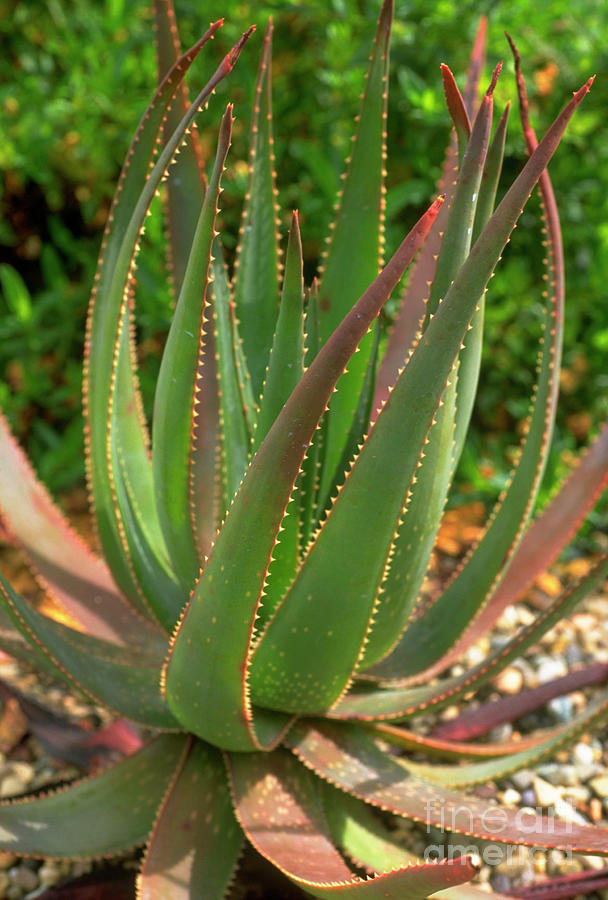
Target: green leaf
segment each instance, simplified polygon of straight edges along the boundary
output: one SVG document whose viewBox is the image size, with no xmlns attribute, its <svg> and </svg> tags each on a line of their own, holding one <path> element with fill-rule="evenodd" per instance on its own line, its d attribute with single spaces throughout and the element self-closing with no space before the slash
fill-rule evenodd
<svg viewBox="0 0 608 900">
<path fill-rule="evenodd" d="M 207 318 L 209 269 L 221 179 L 231 138 L 233 106 L 229 105 L 221 122 L 215 163 L 201 212 L 177 305 L 163 354 L 155 393 L 153 435 L 153 460 L 154 482 L 160 518 L 172 561 L 184 585 L 190 587 L 194 582 L 200 567 L 193 526 L 191 501 L 192 445 L 200 380 L 205 382 L 209 376 L 204 362 L 209 351 L 206 338 L 208 327 Z M 206 389 L 215 390 L 215 383 Z"/>
<path fill-rule="evenodd" d="M 413 449 L 417 467 L 414 475 L 411 469 L 401 482 L 398 467 L 389 456 L 383 464 L 378 458 L 377 471 L 391 471 L 390 488 L 401 505 L 390 514 L 388 505 L 384 514 L 376 507 L 373 518 L 385 522 L 384 543 L 378 547 L 375 565 L 376 582 L 369 590 L 375 595 L 382 580 L 375 607 L 372 624 L 367 635 L 361 666 L 369 667 L 390 649 L 411 613 L 425 575 L 443 510 L 452 472 L 454 425 L 457 405 L 456 396 L 457 366 L 449 375 L 449 381 L 441 395 L 441 404 L 434 414 L 433 423 L 424 436 L 424 446 Z M 429 309 L 434 312 L 439 301 L 456 277 L 469 252 L 477 199 L 487 152 L 492 116 L 492 93 L 494 80 L 481 106 L 464 152 L 463 161 L 452 201 L 429 301 Z M 392 445 L 391 457 L 401 454 L 403 459 L 407 458 L 402 448 L 411 446 L 408 430 L 402 431 L 401 443 Z M 411 393 L 401 408 L 405 426 L 409 419 L 406 409 L 414 409 L 415 401 Z M 357 521 L 363 529 L 366 513 L 372 515 L 369 506 Z M 464 103 L 460 98 L 461 111 L 465 116 Z"/>
<path fill-rule="evenodd" d="M 193 897 L 203 897 L 207 900 L 222 900 L 236 868 L 242 845 L 242 833 L 235 819 L 226 781 L 226 774 L 219 752 L 195 740 L 180 764 L 174 780 L 161 805 L 146 852 L 141 872 L 138 878 L 138 900 L 188 900 Z"/>
<path fill-rule="evenodd" d="M 433 281 L 454 189 L 458 173 L 458 157 L 456 136 L 454 134 L 448 145 L 437 192 L 445 194 L 447 200 L 416 260 L 399 304 L 399 308 L 389 334 L 386 348 L 378 372 L 373 408 L 379 411 L 397 379 L 400 369 L 404 366 L 425 316 L 430 286 Z M 478 105 L 477 94 L 480 77 L 484 63 L 487 20 L 481 16 L 468 67 L 464 101 L 468 117 L 473 118 Z M 372 421 L 378 416 L 375 412 Z"/>
<path fill-rule="evenodd" d="M 163 656 L 132 647 L 123 648 L 65 626 L 36 611 L 18 595 L 0 573 L 0 604 L 10 617 L 13 624 L 29 642 L 38 646 L 56 667 L 66 674 L 77 687 L 111 710 L 149 727 L 174 729 L 179 727 L 160 694 L 159 679 Z"/>
<path fill-rule="evenodd" d="M 414 865 L 364 881 L 352 873 L 331 841 L 320 795 L 320 786 L 312 774 L 285 751 L 276 751 L 272 754 L 231 755 L 227 761 L 238 819 L 246 835 L 257 851 L 295 883 L 314 896 L 322 898 L 343 897 L 393 898 L 397 900 L 416 900 L 449 885 L 470 880 L 477 870 L 469 859 L 456 859 L 442 864 Z"/>
<path fill-rule="evenodd" d="M 196 129 L 194 125 L 172 167 L 172 175 L 167 184 L 165 203 L 165 213 L 168 241 L 167 249 L 171 286 L 175 301 L 179 295 L 186 269 L 189 254 L 206 188 L 201 149 Z M 157 69 L 160 82 L 181 56 L 181 49 L 175 14 L 172 0 L 154 0 L 155 24 L 155 40 L 157 55 Z M 181 119 L 188 111 L 190 104 L 186 83 L 181 81 L 175 100 L 168 111 L 163 133 L 166 141 L 178 126 Z"/>
<path fill-rule="evenodd" d="M 98 857 L 114 855 L 144 843 L 153 824 L 157 808 L 163 797 L 186 744 L 187 738 L 165 735 L 154 740 L 137 753 L 96 776 L 82 780 L 46 796 L 0 802 L 0 846 L 3 850 L 33 856 L 48 856 L 62 858 Z"/>
<path fill-rule="evenodd" d="M 439 197 L 410 233 L 382 272 L 363 295 L 303 375 L 249 466 L 190 602 L 175 633 L 166 675 L 166 692 L 171 707 L 189 729 L 210 742 L 229 749 L 251 749 L 259 745 L 253 734 L 246 676 L 256 613 L 274 544 L 304 456 L 339 375 L 424 238 L 442 203 Z M 199 635 L 204 635 L 206 653 L 200 653 Z M 199 712 L 199 706 L 205 710 L 204 721 Z"/>
<path fill-rule="evenodd" d="M 221 421 L 220 438 L 222 497 L 222 509 L 228 508 L 240 484 L 249 460 L 250 434 L 247 419 L 245 415 L 234 344 L 235 337 L 231 321 L 231 294 L 222 254 L 221 246 L 216 238 L 214 245 L 212 268 L 213 278 L 211 285 L 213 299 L 212 305 L 218 361 L 218 377 Z"/>
<path fill-rule="evenodd" d="M 267 27 L 255 91 L 251 136 L 248 191 L 242 219 L 234 282 L 234 297 L 241 336 L 254 396 L 259 397 L 262 387 L 277 316 L 279 291 L 279 258 L 276 196 L 272 131 L 271 73 L 272 24 L 271 19 Z"/>
<path fill-rule="evenodd" d="M 260 403 L 259 415 L 253 437 L 252 451 L 256 452 L 303 373 L 304 352 L 303 313 L 303 272 L 302 249 L 297 212 L 294 212 L 289 233 L 281 301 L 269 362 Z"/>
<path fill-rule="evenodd" d="M 0 266 L 0 283 L 6 304 L 10 313 L 14 315 L 22 326 L 27 326 L 33 321 L 33 313 L 32 300 L 26 285 L 21 276 L 12 266 L 2 262 Z"/>
<path fill-rule="evenodd" d="M 118 346 L 126 313 L 137 245 L 148 209 L 171 160 L 194 116 L 216 85 L 231 69 L 238 55 L 242 41 L 225 58 L 161 152 L 153 169 L 149 168 L 163 124 L 165 112 L 184 73 L 202 46 L 220 25 L 216 22 L 194 47 L 184 55 L 163 81 L 144 116 L 131 146 L 108 221 L 89 312 L 89 321 L 85 355 L 85 415 L 88 431 L 88 473 L 99 533 L 106 557 L 119 586 L 146 615 L 149 611 L 133 572 L 117 505 L 113 471 L 107 464 L 112 416 L 107 413 L 113 406 Z M 140 423 L 137 397 L 133 397 L 129 424 L 136 428 Z M 91 381 L 95 386 L 94 392 L 90 390 Z"/>
<path fill-rule="evenodd" d="M 297 213 L 294 211 L 289 236 L 280 309 L 261 401 L 257 426 L 254 432 L 253 451 L 255 452 L 270 429 L 277 416 L 302 376 L 304 360 L 303 273 L 302 250 Z M 273 552 L 273 558 L 262 604 L 260 625 L 267 619 L 279 602 L 295 573 L 299 559 L 300 499 L 297 495 L 299 484 L 293 498 L 286 510 L 281 531 Z"/>
<path fill-rule="evenodd" d="M 117 356 L 109 434 L 114 494 L 123 532 L 123 542 L 135 577 L 143 595 L 142 606 L 144 610 L 149 610 L 166 631 L 170 632 L 184 604 L 186 592 L 175 574 L 161 527 L 154 492 L 153 475 L 147 438 L 147 429 L 139 402 L 140 397 L 135 368 L 136 351 L 127 312 L 123 321 Z"/>
<path fill-rule="evenodd" d="M 325 343 L 361 294 L 377 275 L 382 264 L 383 246 L 385 127 L 388 88 L 389 44 L 393 13 L 393 0 L 384 0 L 380 14 L 355 137 L 333 230 L 331 234 L 319 288 L 319 321 L 321 344 Z M 347 372 L 341 377 L 324 426 L 327 430 L 320 495 L 324 500 L 334 486 L 333 477 L 344 451 L 372 352 L 373 339 L 371 333 L 361 341 L 358 353 L 350 360 Z"/>
</svg>

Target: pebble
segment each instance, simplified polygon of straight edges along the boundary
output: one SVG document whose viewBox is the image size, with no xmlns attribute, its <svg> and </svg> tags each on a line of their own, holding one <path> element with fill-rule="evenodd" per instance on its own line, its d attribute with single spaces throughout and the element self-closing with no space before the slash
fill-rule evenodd
<svg viewBox="0 0 608 900">
<path fill-rule="evenodd" d="M 556 815 L 567 822 L 571 822 L 577 824 L 587 824 L 585 818 L 578 813 L 571 804 L 563 799 L 559 790 L 554 786 L 541 778 L 537 777 L 534 783 L 534 788 L 539 806 L 546 808 L 552 807 L 555 811 Z"/>
<path fill-rule="evenodd" d="M 604 771 L 601 765 L 597 763 L 593 763 L 589 765 L 577 765 L 576 768 L 579 779 L 582 782 L 586 782 L 595 776 L 599 775 Z"/>
<path fill-rule="evenodd" d="M 488 733 L 488 738 L 491 743 L 503 743 L 509 741 L 513 732 L 513 726 L 509 723 L 503 723 L 491 729 Z"/>
<path fill-rule="evenodd" d="M 519 805 L 521 800 L 521 796 L 519 792 L 512 788 L 507 788 L 506 790 L 498 795 L 501 802 L 508 806 L 512 806 Z"/>
<path fill-rule="evenodd" d="M 536 796 L 535 792 L 533 788 L 528 788 L 522 792 L 521 798 L 523 806 L 529 807 L 533 807 L 536 802 Z"/>
<path fill-rule="evenodd" d="M 596 823 L 602 819 L 602 806 L 601 801 L 597 798 L 592 798 L 589 804 L 589 815 L 592 821 Z"/>
<path fill-rule="evenodd" d="M 522 689 L 524 682 L 524 678 L 522 672 L 518 669 L 514 667 L 508 667 L 496 678 L 494 683 L 497 690 L 504 694 L 512 695 L 516 694 Z"/>
<path fill-rule="evenodd" d="M 590 783 L 590 785 L 595 794 L 601 799 L 608 798 L 608 774 L 604 774 L 593 778 Z"/>
<path fill-rule="evenodd" d="M 481 647 L 473 646 L 466 652 L 465 657 L 466 663 L 468 667 L 472 667 L 484 661 L 487 655 Z"/>
<path fill-rule="evenodd" d="M 578 785 L 578 780 L 576 767 L 570 764 L 548 763 L 538 767 L 538 773 L 541 777 L 552 785 L 557 786 L 574 786 Z"/>
<path fill-rule="evenodd" d="M 16 864 L 19 858 L 14 854 L 7 851 L 0 851 L 0 869 L 6 869 L 10 868 Z"/>
<path fill-rule="evenodd" d="M 534 772 L 528 769 L 523 769 L 510 776 L 510 779 L 517 790 L 522 791 L 531 786 L 534 779 Z"/>
<path fill-rule="evenodd" d="M 554 698 L 547 704 L 547 708 L 557 722 L 566 724 L 573 718 L 574 712 L 574 706 L 570 697 L 566 696 L 564 697 Z"/>
<path fill-rule="evenodd" d="M 494 889 L 497 893 L 504 894 L 508 894 L 511 889 L 511 879 L 507 875 L 503 874 L 497 874 L 492 880 L 492 885 Z"/>
<path fill-rule="evenodd" d="M 564 656 L 569 667 L 571 667 L 580 664 L 585 661 L 585 655 L 577 643 L 569 643 L 564 652 Z"/>
<path fill-rule="evenodd" d="M 537 675 L 539 683 L 543 684 L 564 676 L 567 672 L 567 666 L 564 660 L 557 656 L 552 658 L 542 657 L 538 657 L 540 663 L 537 667 Z"/>
<path fill-rule="evenodd" d="M 11 876 L 14 883 L 18 885 L 24 892 L 28 893 L 38 887 L 39 880 L 36 872 L 22 864 L 15 869 L 11 869 L 9 872 L 9 876 Z"/>
<path fill-rule="evenodd" d="M 60 880 L 62 876 L 61 870 L 56 865 L 53 861 L 45 861 L 38 871 L 38 876 L 40 884 L 46 887 L 52 886 Z"/>
<path fill-rule="evenodd" d="M 593 763 L 595 759 L 595 755 L 593 749 L 586 743 L 579 742 L 573 747 L 572 755 L 574 762 L 583 765 L 589 765 Z"/>
<path fill-rule="evenodd" d="M 6 798 L 21 794 L 26 791 L 27 787 L 18 776 L 12 775 L 8 775 L 3 778 L 0 787 L 0 798 Z"/>
</svg>

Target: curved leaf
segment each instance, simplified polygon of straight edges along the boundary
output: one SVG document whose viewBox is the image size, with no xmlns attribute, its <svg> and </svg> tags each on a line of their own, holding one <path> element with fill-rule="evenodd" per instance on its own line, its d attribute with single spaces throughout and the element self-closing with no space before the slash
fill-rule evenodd
<svg viewBox="0 0 608 900">
<path fill-rule="evenodd" d="M 276 751 L 272 754 L 238 755 L 228 757 L 228 764 L 237 815 L 244 832 L 255 848 L 293 881 L 314 896 L 322 898 L 343 897 L 393 898 L 397 900 L 416 900 L 444 887 L 470 880 L 476 872 L 476 866 L 466 857 L 439 864 L 414 865 L 364 880 L 352 874 L 330 839 L 316 779 L 290 755 L 283 751 Z"/>
<path fill-rule="evenodd" d="M 200 568 L 193 524 L 191 503 L 192 453 L 200 381 L 209 378 L 203 362 L 207 354 L 207 321 L 209 269 L 221 179 L 231 139 L 232 125 L 232 106 L 228 105 L 219 130 L 217 153 L 209 185 L 201 211 L 175 312 L 163 354 L 155 392 L 153 431 L 153 463 L 154 483 L 160 520 L 173 564 L 187 589 L 194 583 Z M 174 622 L 181 610 L 175 610 Z M 206 489 L 212 490 L 213 481 Z"/>
<path fill-rule="evenodd" d="M 111 710 L 149 727 L 174 729 L 180 727 L 160 695 L 159 682 L 162 656 L 133 647 L 123 648 L 67 627 L 38 612 L 22 599 L 0 574 L 0 604 L 10 617 L 13 623 L 30 643 L 37 646 L 62 673 L 78 688 Z"/>
<path fill-rule="evenodd" d="M 319 289 L 319 322 L 321 345 L 326 342 L 358 298 L 377 275 L 383 259 L 384 195 L 386 123 L 388 88 L 389 44 L 393 15 L 393 0 L 384 0 L 379 17 L 354 143 L 337 209 L 334 230 L 330 233 Z M 361 340 L 358 353 L 350 360 L 348 369 L 341 377 L 324 426 L 326 430 L 324 462 L 319 495 L 324 502 L 334 486 L 333 479 L 338 465 L 342 459 L 372 352 L 372 334 Z"/>
<path fill-rule="evenodd" d="M 98 857 L 115 855 L 143 843 L 152 827 L 157 808 L 162 799 L 184 749 L 187 738 L 166 735 L 152 741 L 137 753 L 96 776 L 82 780 L 45 796 L 0 802 L 0 848 L 23 855 L 62 858 Z"/>
<path fill-rule="evenodd" d="M 279 257 L 276 195 L 272 130 L 271 73 L 272 22 L 270 18 L 265 38 L 254 96 L 249 167 L 249 180 L 242 220 L 234 280 L 234 299 L 241 337 L 254 397 L 258 397 L 261 391 L 278 310 L 279 288 Z"/>
<path fill-rule="evenodd" d="M 407 772 L 400 762 L 385 753 L 360 728 L 344 725 L 297 722 L 285 741 L 304 764 L 330 783 L 377 807 L 438 828 L 495 842 L 566 849 L 586 853 L 608 854 L 608 829 L 545 818 L 531 811 L 521 815 L 516 811 L 493 805 L 476 796 L 464 795 Z"/>
<path fill-rule="evenodd" d="M 171 785 L 162 802 L 147 848 L 138 882 L 138 900 L 188 900 L 193 897 L 203 897 L 207 900 L 222 900 L 235 869 L 242 846 L 242 834 L 235 819 L 228 790 L 225 771 L 218 751 L 196 740 L 186 752 L 176 771 Z"/>
</svg>

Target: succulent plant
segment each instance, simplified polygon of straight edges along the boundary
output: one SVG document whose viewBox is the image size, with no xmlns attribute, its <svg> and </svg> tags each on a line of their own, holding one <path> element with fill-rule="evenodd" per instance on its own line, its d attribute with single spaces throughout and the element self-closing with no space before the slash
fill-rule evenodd
<svg viewBox="0 0 608 900">
<path fill-rule="evenodd" d="M 442 67 L 445 92 L 456 135 L 446 163 L 445 188 L 383 266 L 384 144 L 391 0 L 382 5 L 352 153 L 319 277 L 305 291 L 298 217 L 293 213 L 283 264 L 279 248 L 271 122 L 271 24 L 266 34 L 253 107 L 249 185 L 233 279 L 229 279 L 216 226 L 221 181 L 231 137 L 232 106 L 221 119 L 216 160 L 205 178 L 193 121 L 219 81 L 229 73 L 251 31 L 232 49 L 191 106 L 182 79 L 196 55 L 222 24 L 216 21 L 193 48 L 181 56 L 170 0 L 155 4 L 161 83 L 134 136 L 108 222 L 91 302 L 85 354 L 86 453 L 90 494 L 104 559 L 85 546 L 45 491 L 2 420 L 0 431 L 0 504 L 6 529 L 19 541 L 42 586 L 65 612 L 61 621 L 25 600 L 2 577 L 3 649 L 142 728 L 149 739 L 138 751 L 100 773 L 45 796 L 11 800 L 0 805 L 0 848 L 34 856 L 103 858 L 146 844 L 137 890 L 140 898 L 223 897 L 232 880 L 245 838 L 292 881 L 314 896 L 423 897 L 445 887 L 460 897 L 477 868 L 470 854 L 435 862 L 417 860 L 397 842 L 378 810 L 497 842 L 608 853 L 608 830 L 528 815 L 524 826 L 516 811 L 492 808 L 459 790 L 543 759 L 608 716 L 608 701 L 603 693 L 567 725 L 503 746 L 427 737 L 402 723 L 469 696 L 545 633 L 608 574 L 608 557 L 483 662 L 456 675 L 448 669 L 557 555 L 608 479 L 608 430 L 604 430 L 565 485 L 533 524 L 530 519 L 548 451 L 556 402 L 563 312 L 563 264 L 557 213 L 546 166 L 591 80 L 580 89 L 538 143 L 530 126 L 521 72 L 518 81 L 529 159 L 494 211 L 509 109 L 505 110 L 490 141 L 496 71 L 479 105 L 476 100 L 484 37 L 477 40 L 464 99 L 447 67 Z M 528 197 L 538 181 L 545 214 L 548 281 L 536 386 L 518 462 L 482 537 L 438 594 L 422 588 L 452 477 L 466 434 L 478 380 L 485 288 Z M 137 250 L 151 202 L 164 189 L 175 312 L 162 357 L 150 439 L 138 389 L 134 310 Z M 383 335 L 379 314 L 420 248 L 389 336 Z"/>
</svg>

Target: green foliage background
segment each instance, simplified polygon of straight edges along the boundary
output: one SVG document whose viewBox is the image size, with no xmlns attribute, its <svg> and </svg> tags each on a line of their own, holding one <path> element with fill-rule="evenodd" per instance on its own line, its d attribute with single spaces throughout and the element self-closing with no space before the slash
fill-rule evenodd
<svg viewBox="0 0 608 900">
<path fill-rule="evenodd" d="M 152 10 L 144 0 L 0 0 L 0 176 L 2 180 L 0 340 L 0 402 L 52 488 L 66 488 L 82 475 L 80 368 L 86 306 L 102 229 L 121 164 L 133 132 L 156 84 Z M 462 82 L 479 15 L 489 15 L 488 69 L 503 58 L 506 67 L 497 92 L 497 109 L 515 95 L 511 63 L 503 33 L 506 27 L 519 45 L 532 96 L 533 123 L 541 133 L 569 96 L 592 73 L 599 77 L 550 168 L 562 216 L 566 251 L 568 298 L 563 385 L 558 432 L 547 484 L 553 483 L 572 451 L 591 434 L 608 411 L 608 192 L 608 8 L 603 0 L 583 0 L 578 4 L 556 0 L 539 8 L 533 0 L 505 2 L 397 1 L 392 53 L 388 147 L 388 250 L 394 247 L 433 194 L 449 132 L 438 64 L 448 62 Z M 305 3 L 175 0 L 184 45 L 192 43 L 211 20 L 225 16 L 226 24 L 192 72 L 193 81 L 202 83 L 243 29 L 255 21 L 259 30 L 199 124 L 205 147 L 210 155 L 224 102 L 234 100 L 237 118 L 223 218 L 233 246 L 245 187 L 249 111 L 263 30 L 269 15 L 274 16 L 274 100 L 276 153 L 281 209 L 300 208 L 308 277 L 314 273 L 348 148 L 379 5 L 378 0 L 309 0 Z M 542 291 L 542 250 L 534 203 L 524 215 L 490 291 L 484 370 L 472 437 L 459 477 L 477 493 L 492 496 L 504 481 L 533 383 Z M 148 403 L 170 308 L 158 224 L 149 229 L 140 267 L 140 327 L 143 385 Z M 505 164 L 509 175 L 520 166 L 525 153 L 516 115 L 512 117 Z"/>
</svg>

